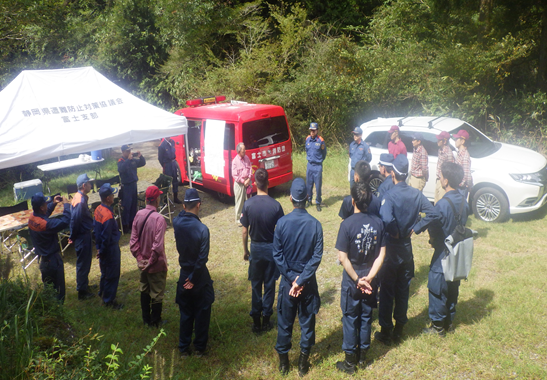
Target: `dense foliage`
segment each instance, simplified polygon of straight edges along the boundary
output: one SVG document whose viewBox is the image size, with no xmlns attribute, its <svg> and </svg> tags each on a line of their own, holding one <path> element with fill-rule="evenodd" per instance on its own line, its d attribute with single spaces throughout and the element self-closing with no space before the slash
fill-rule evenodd
<svg viewBox="0 0 547 380">
<path fill-rule="evenodd" d="M 171 111 L 181 107 L 188 98 L 224 93 L 230 99 L 279 104 L 286 108 L 296 140 L 300 142 L 309 121 L 318 121 L 327 140 L 343 142 L 354 125 L 374 117 L 417 114 L 428 115 L 450 115 L 470 121 L 493 137 L 543 150 L 543 139 L 547 134 L 546 107 L 547 93 L 547 8 L 541 0 L 397 0 L 384 2 L 376 0 L 310 1 L 174 0 L 0 0 L 0 88 L 5 87 L 22 69 L 74 67 L 91 65 L 118 84 L 149 101 Z"/>
</svg>

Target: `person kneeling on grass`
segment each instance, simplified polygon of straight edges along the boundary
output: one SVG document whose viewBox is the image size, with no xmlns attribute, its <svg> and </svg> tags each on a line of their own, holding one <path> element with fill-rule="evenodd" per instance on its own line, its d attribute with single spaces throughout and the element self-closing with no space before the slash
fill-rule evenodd
<svg viewBox="0 0 547 380">
<path fill-rule="evenodd" d="M 349 374 L 354 374 L 358 361 L 361 368 L 366 365 L 365 357 L 371 342 L 372 309 L 377 307 L 377 293 L 378 287 L 376 276 L 384 260 L 386 249 L 386 238 L 382 221 L 378 216 L 368 213 L 367 209 L 371 199 L 371 195 L 368 184 L 356 182 L 351 190 L 355 213 L 341 223 L 335 247 L 339 252 L 339 259 L 344 268 L 341 289 L 341 302 L 343 329 L 343 343 L 342 348 L 345 353 L 345 360 L 336 364 L 338 369 Z"/>
</svg>

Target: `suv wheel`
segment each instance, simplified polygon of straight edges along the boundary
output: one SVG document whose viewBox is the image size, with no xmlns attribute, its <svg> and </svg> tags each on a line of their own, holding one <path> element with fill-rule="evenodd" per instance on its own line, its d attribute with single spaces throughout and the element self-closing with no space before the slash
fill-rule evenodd
<svg viewBox="0 0 547 380">
<path fill-rule="evenodd" d="M 378 172 L 374 172 L 370 175 L 369 180 L 369 184 L 371 192 L 375 195 L 378 196 L 378 187 L 380 186 L 384 179 Z"/>
<path fill-rule="evenodd" d="M 475 217 L 486 222 L 504 222 L 509 217 L 509 209 L 508 202 L 504 194 L 498 190 L 493 188 L 486 187 L 478 190 L 473 197 L 472 206 Z"/>
<path fill-rule="evenodd" d="M 174 162 L 176 163 L 176 179 L 179 185 L 181 185 L 183 184 L 182 177 L 182 173 L 179 165 L 178 162 Z"/>
</svg>

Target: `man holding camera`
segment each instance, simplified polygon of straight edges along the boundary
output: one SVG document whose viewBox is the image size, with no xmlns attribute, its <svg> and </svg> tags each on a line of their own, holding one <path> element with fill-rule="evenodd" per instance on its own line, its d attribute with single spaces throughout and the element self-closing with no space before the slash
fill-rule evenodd
<svg viewBox="0 0 547 380">
<path fill-rule="evenodd" d="M 138 179 L 137 172 L 137 168 L 142 167 L 146 165 L 146 161 L 139 151 L 133 154 L 131 146 L 126 144 L 121 147 L 122 155 L 117 164 L 121 182 L 122 188 L 120 196 L 122 208 L 122 224 L 124 233 L 128 233 L 131 229 L 137 210 L 137 185 Z"/>
</svg>

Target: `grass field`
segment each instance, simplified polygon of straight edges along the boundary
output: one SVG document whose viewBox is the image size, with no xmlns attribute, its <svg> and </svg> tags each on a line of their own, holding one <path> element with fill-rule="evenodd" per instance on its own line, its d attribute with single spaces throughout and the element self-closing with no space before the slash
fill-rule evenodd
<svg viewBox="0 0 547 380">
<path fill-rule="evenodd" d="M 368 356 L 370 363 L 366 369 L 359 370 L 355 378 L 419 379 L 424 378 L 468 379 L 542 379 L 547 377 L 547 263 L 544 245 L 546 228 L 545 212 L 514 218 L 503 224 L 486 224 L 471 217 L 467 225 L 479 232 L 472 271 L 468 281 L 461 283 L 454 333 L 444 338 L 421 335 L 421 331 L 428 323 L 427 310 L 428 302 L 427 279 L 428 267 L 433 251 L 429 246 L 427 233 L 413 237 L 416 273 L 412 283 L 406 338 L 401 345 L 387 347 L 373 340 Z M 201 219 L 211 231 L 211 248 L 208 265 L 213 280 L 216 295 L 210 328 L 210 355 L 205 358 L 180 358 L 177 351 L 179 314 L 174 300 L 179 267 L 173 232 L 170 225 L 165 239 L 169 263 L 168 281 L 163 315 L 169 322 L 163 326 L 167 335 L 161 338 L 147 362 L 154 366 L 153 379 L 271 379 L 282 378 L 277 371 L 278 359 L 274 349 L 276 329 L 257 337 L 251 333 L 250 303 L 251 291 L 247 275 L 248 264 L 242 258 L 241 230 L 233 222 L 233 205 L 222 203 L 204 191 Z M 331 150 L 324 166 L 323 185 L 323 212 L 308 209 L 312 215 L 322 222 L 324 233 L 324 254 L 317 275 L 322 303 L 317 319 L 316 343 L 311 356 L 312 367 L 306 379 L 340 379 L 349 377 L 335 370 L 335 362 L 343 358 L 340 301 L 341 266 L 336 263 L 337 253 L 334 246 L 340 222 L 338 213 L 343 197 L 349 193 L 346 170 L 347 160 L 345 152 Z M 64 256 L 67 287 L 66 308 L 77 336 L 85 336 L 90 330 L 103 336 L 99 343 L 93 343 L 103 357 L 109 353 L 111 344 L 119 343 L 123 351 L 119 362 L 126 363 L 136 355 L 158 334 L 158 330 L 143 328 L 140 313 L 137 266 L 128 248 L 128 235 L 121 238 L 122 269 L 117 298 L 126 305 L 120 312 L 102 307 L 99 297 L 84 302 L 78 301 L 75 289 L 75 253 L 70 248 Z M 298 378 L 296 363 L 298 355 L 299 329 L 296 325 L 290 357 L 293 367 L 287 379 Z M 271 191 L 287 213 L 291 211 L 287 184 Z M 305 157 L 299 153 L 294 153 L 294 176 L 305 177 Z M 158 171 L 146 167 L 139 170 L 140 179 L 155 180 Z M 89 282 L 98 284 L 100 274 L 98 262 L 94 258 Z M 40 282 L 36 265 L 31 274 L 33 281 Z M 372 333 L 380 328 L 375 320 Z"/>
</svg>

